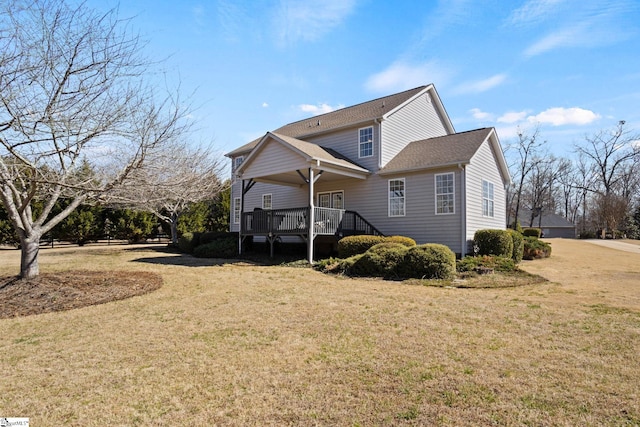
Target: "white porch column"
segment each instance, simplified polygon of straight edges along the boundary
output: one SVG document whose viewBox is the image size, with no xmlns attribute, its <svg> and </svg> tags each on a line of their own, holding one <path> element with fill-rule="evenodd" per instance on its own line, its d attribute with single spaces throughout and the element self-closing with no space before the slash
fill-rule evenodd
<svg viewBox="0 0 640 427">
<path fill-rule="evenodd" d="M 314 246 L 314 233 L 315 229 L 314 224 L 315 224 L 314 213 L 314 176 L 313 169 L 309 167 L 309 221 L 308 225 L 309 229 L 308 234 L 308 262 L 313 264 Z"/>
</svg>

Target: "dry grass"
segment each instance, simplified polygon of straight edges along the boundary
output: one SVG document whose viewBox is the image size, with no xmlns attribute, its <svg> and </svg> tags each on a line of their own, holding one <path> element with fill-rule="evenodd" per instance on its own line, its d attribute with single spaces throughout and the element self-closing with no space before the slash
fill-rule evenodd
<svg viewBox="0 0 640 427">
<path fill-rule="evenodd" d="M 637 254 L 618 252 L 580 242 L 556 240 L 552 259 L 525 263 L 525 269 L 543 274 L 553 282 L 512 288 L 486 289 L 449 289 L 373 280 L 339 278 L 300 268 L 262 267 L 244 263 L 226 265 L 144 249 L 42 250 L 41 271 L 54 272 L 73 269 L 149 271 L 162 275 L 165 284 L 155 292 L 121 301 L 63 312 L 0 320 L 0 371 L 0 416 L 29 416 L 34 425 L 102 426 L 109 425 L 435 425 L 640 425 L 640 261 Z M 20 261 L 16 251 L 0 251 L 0 275 L 14 274 Z"/>
</svg>

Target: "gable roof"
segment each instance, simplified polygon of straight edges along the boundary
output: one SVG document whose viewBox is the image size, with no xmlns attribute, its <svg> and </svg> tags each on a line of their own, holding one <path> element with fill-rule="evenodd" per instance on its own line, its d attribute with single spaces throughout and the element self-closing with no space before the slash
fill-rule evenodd
<svg viewBox="0 0 640 427">
<path fill-rule="evenodd" d="M 416 141 L 410 143 L 404 148 L 380 170 L 379 174 L 388 174 L 402 172 L 414 171 L 460 164 L 467 164 L 483 143 L 493 132 L 493 128 L 482 128 L 480 129 Z"/>
<path fill-rule="evenodd" d="M 453 126 L 448 118 L 433 84 L 419 87 L 344 108 L 320 115 L 287 124 L 273 131 L 275 134 L 298 138 L 302 138 L 335 130 L 360 123 L 372 122 L 376 119 L 382 119 L 393 113 L 404 104 L 423 93 L 429 92 L 444 115 L 443 119 L 450 132 L 454 132 Z M 226 154 L 226 156 L 232 157 L 249 152 L 259 144 L 261 137 Z"/>
<path fill-rule="evenodd" d="M 321 168 L 323 176 L 333 179 L 348 177 L 365 179 L 371 172 L 334 150 L 284 135 L 268 132 L 259 142 L 255 148 L 238 167 L 236 172 L 245 179 L 254 179 L 258 181 L 286 185 L 293 184 L 300 185 L 300 173 L 298 168 L 315 166 Z M 288 152 L 296 155 L 290 158 L 286 167 L 281 169 L 261 170 L 257 173 L 253 171 L 251 166 L 254 161 L 268 147 L 272 149 L 277 146 L 281 150 L 279 156 L 285 156 Z"/>
</svg>

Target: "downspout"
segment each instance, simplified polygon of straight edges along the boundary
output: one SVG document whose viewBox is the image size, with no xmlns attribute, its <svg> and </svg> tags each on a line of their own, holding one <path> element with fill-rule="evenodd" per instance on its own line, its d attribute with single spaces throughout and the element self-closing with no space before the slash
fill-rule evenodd
<svg viewBox="0 0 640 427">
<path fill-rule="evenodd" d="M 308 260 L 309 264 L 313 264 L 314 250 L 314 238 L 315 240 L 314 231 L 315 220 L 314 215 L 315 214 L 314 207 L 314 171 L 312 167 L 309 167 L 308 171 L 309 181 L 309 202 L 308 235 Z"/>
<path fill-rule="evenodd" d="M 463 164 L 459 163 L 458 168 L 460 169 L 460 173 L 461 209 L 460 207 L 461 213 L 460 212 L 461 221 L 461 258 L 464 258 L 467 252 L 466 225 L 466 179 L 465 168 Z"/>
<path fill-rule="evenodd" d="M 374 124 L 378 124 L 378 155 L 378 169 L 382 168 L 382 146 L 383 148 L 382 139 L 382 123 L 383 119 L 374 118 Z"/>
<path fill-rule="evenodd" d="M 241 255 L 242 253 L 242 245 L 243 239 L 242 232 L 243 220 L 242 215 L 244 206 L 245 184 L 245 180 L 242 178 L 240 204 L 239 211 L 240 211 L 239 215 L 240 215 L 238 227 L 238 254 Z M 235 206 L 231 208 L 235 210 Z"/>
</svg>

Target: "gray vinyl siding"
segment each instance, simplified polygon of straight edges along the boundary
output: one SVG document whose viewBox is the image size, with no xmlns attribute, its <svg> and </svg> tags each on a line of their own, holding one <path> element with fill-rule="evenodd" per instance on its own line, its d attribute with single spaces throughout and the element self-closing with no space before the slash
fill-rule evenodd
<svg viewBox="0 0 640 427">
<path fill-rule="evenodd" d="M 305 139 L 306 141 L 328 148 L 332 149 L 345 156 L 359 165 L 371 171 L 377 170 L 379 147 L 379 124 L 372 122 L 344 129 L 331 133 Z M 369 157 L 359 158 L 359 129 L 363 128 L 373 126 L 373 156 Z"/>
<path fill-rule="evenodd" d="M 421 95 L 391 115 L 382 122 L 382 129 L 383 147 L 381 155 L 381 167 L 383 167 L 405 147 L 410 142 L 438 136 L 442 136 L 448 134 L 443 124 L 443 120 L 430 100 L 428 93 Z"/>
<path fill-rule="evenodd" d="M 251 161 L 243 170 L 243 176 L 248 178 L 251 177 L 261 176 L 298 169 L 307 169 L 308 165 L 302 157 L 302 156 L 285 147 L 278 142 L 274 141 L 270 141 L 264 145 L 262 149 L 257 156 L 249 160 L 245 156 L 245 162 Z"/>
<path fill-rule="evenodd" d="M 374 175 L 365 180 L 346 180 L 326 182 L 319 181 L 315 188 L 317 192 L 344 190 L 345 209 L 356 211 L 385 235 L 403 235 L 413 238 L 418 243 L 438 243 L 447 245 L 455 252 L 459 253 L 461 244 L 461 218 L 459 209 L 461 201 L 460 184 L 459 180 L 460 174 L 459 170 L 439 170 L 420 173 L 402 174 L 391 176 L 382 176 Z M 435 187 L 434 180 L 435 173 L 454 172 L 456 190 L 455 195 L 456 213 L 448 215 L 435 215 Z M 398 178 L 405 178 L 405 216 L 393 217 L 388 217 L 388 180 Z"/>
<path fill-rule="evenodd" d="M 506 198 L 503 179 L 500 173 L 494 153 L 492 148 L 488 141 L 485 141 L 478 150 L 471 160 L 470 164 L 466 168 L 466 189 L 467 193 L 466 216 L 467 229 L 466 236 L 467 240 L 472 240 L 475 232 L 480 229 L 506 229 Z M 482 180 L 486 180 L 494 184 L 494 217 L 492 218 L 483 216 L 482 205 Z"/>
</svg>

